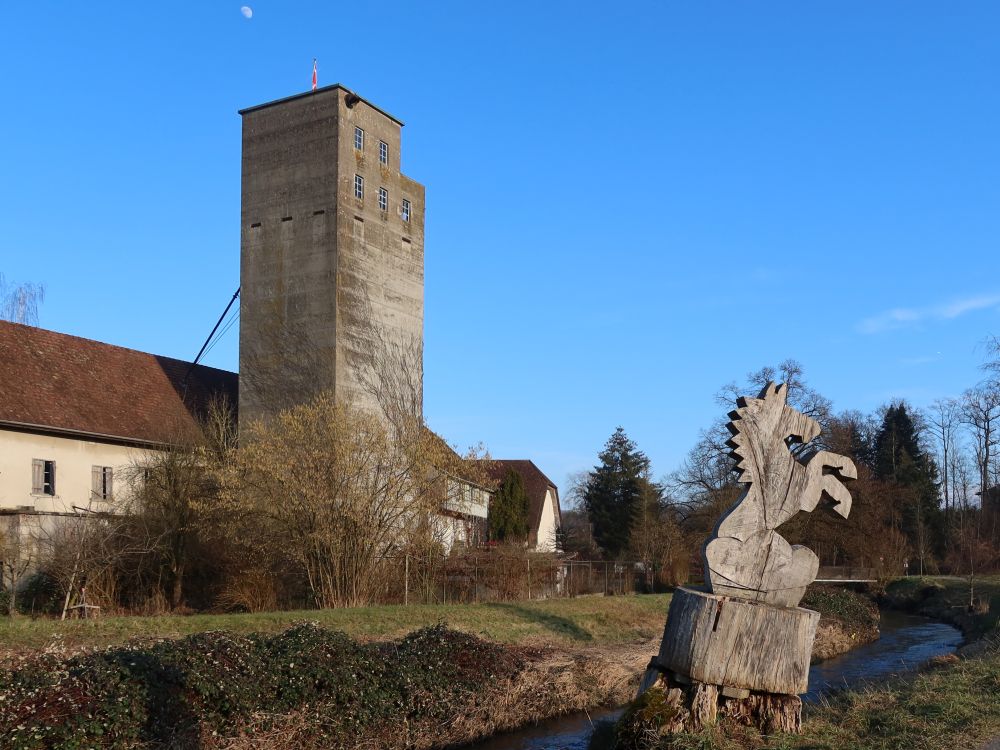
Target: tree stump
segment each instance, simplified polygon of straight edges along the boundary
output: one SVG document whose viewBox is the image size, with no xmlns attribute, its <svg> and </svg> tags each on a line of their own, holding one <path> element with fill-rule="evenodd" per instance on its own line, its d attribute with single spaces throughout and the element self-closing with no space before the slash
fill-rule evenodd
<svg viewBox="0 0 1000 750">
<path fill-rule="evenodd" d="M 820 613 L 799 607 L 787 608 L 679 587 L 673 595 L 658 657 L 659 667 L 699 682 L 768 693 L 796 695 L 807 691 L 810 659 Z"/>
<path fill-rule="evenodd" d="M 781 607 L 679 587 L 673 595 L 660 650 L 645 673 L 637 700 L 624 716 L 619 729 L 620 736 L 644 734 L 648 739 L 655 726 L 656 734 L 697 731 L 723 720 L 754 727 L 763 732 L 798 732 L 801 725 L 801 699 L 797 696 L 808 689 L 808 670 L 819 614 L 808 609 Z"/>
<path fill-rule="evenodd" d="M 801 700 L 799 696 L 749 692 L 745 695 L 718 686 L 692 682 L 685 684 L 669 673 L 657 672 L 655 680 L 628 708 L 616 726 L 616 747 L 631 750 L 643 750 L 657 746 L 659 738 L 669 734 L 684 732 L 697 732 L 722 722 L 755 728 L 766 735 L 778 732 L 798 733 L 801 728 Z"/>
</svg>

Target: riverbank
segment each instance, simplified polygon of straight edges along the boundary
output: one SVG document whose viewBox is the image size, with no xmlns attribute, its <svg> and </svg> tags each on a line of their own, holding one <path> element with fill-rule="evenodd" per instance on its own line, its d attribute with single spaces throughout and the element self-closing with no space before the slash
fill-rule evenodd
<svg viewBox="0 0 1000 750">
<path fill-rule="evenodd" d="M 127 739 L 140 745 L 163 743 L 165 726 L 181 726 L 187 747 L 248 748 L 355 747 L 364 736 L 371 748 L 432 748 L 492 735 L 543 719 L 603 705 L 620 705 L 634 696 L 639 676 L 658 647 L 670 596 L 607 597 L 446 607 L 379 607 L 325 612 L 121 619 L 91 621 L 15 621 L 2 627 L 0 637 L 7 647 L 6 674 L 0 674 L 0 705 L 9 717 L 3 746 L 30 748 L 33 732 L 50 737 L 47 746 L 58 747 L 60 721 L 75 732 L 95 731 L 94 746 L 113 746 L 112 738 Z M 487 655 L 479 680 L 459 670 L 427 685 L 426 664 L 401 661 L 400 652 L 413 658 L 412 642 L 425 642 L 429 632 L 437 632 L 448 643 L 464 643 L 464 649 L 445 653 L 440 660 L 462 664 L 465 652 Z M 839 637 L 828 642 L 829 649 L 857 638 L 861 628 L 871 624 L 863 598 L 842 591 L 817 590 L 810 604 L 823 610 Z M 330 661 L 358 665 L 351 675 L 355 692 L 342 693 L 328 673 Z M 424 641 L 398 634 L 448 617 L 450 629 L 425 632 Z M 305 692 L 291 694 L 270 676 L 275 670 Z M 318 624 L 282 630 L 296 616 L 309 615 Z M 82 714 L 96 717 L 97 726 L 82 727 L 72 724 Z M 169 636 L 186 629 L 190 634 L 180 640 Z M 122 719 L 119 706 L 127 706 L 129 719 Z M 355 638 L 330 630 L 332 624 Z M 401 687 L 397 675 L 410 675 Z"/>
<path fill-rule="evenodd" d="M 304 623 L 276 635 L 243 635 L 218 630 L 171 640 L 85 652 L 66 659 L 48 653 L 28 659 L 13 671 L 0 671 L 0 747 L 16 750 L 89 747 L 268 748 L 287 750 L 294 748 L 434 748 L 480 738 L 560 713 L 625 700 L 635 692 L 635 676 L 649 659 L 649 646 L 605 645 L 566 650 L 500 644 L 440 626 L 419 630 L 398 641 L 359 643 L 337 632 Z"/>
<path fill-rule="evenodd" d="M 662 741 L 658 748 L 718 750 L 947 750 L 982 747 L 1000 737 L 1000 645 L 1000 575 L 978 580 L 971 609 L 967 580 L 957 578 L 907 579 L 890 584 L 884 598 L 884 604 L 956 624 L 970 642 L 955 655 L 935 659 L 916 674 L 887 683 L 857 688 L 834 695 L 819 704 L 804 707 L 802 734 L 767 736 L 742 728 L 723 725 L 696 735 L 678 735 Z"/>
<path fill-rule="evenodd" d="M 818 611 L 821 616 L 812 650 L 812 662 L 822 661 L 847 652 L 861 645 L 879 640 L 879 609 L 871 598 L 844 587 L 813 585 L 808 590 L 800 606 Z"/>
</svg>

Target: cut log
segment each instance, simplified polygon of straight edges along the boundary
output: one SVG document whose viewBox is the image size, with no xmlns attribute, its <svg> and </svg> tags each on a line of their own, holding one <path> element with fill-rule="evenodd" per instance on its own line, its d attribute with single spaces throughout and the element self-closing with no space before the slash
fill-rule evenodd
<svg viewBox="0 0 1000 750">
<path fill-rule="evenodd" d="M 796 695 L 807 692 L 810 657 L 820 613 L 802 608 L 784 608 L 679 587 L 673 594 L 661 647 L 656 662 L 660 670 L 671 670 L 701 683 L 775 694 Z M 649 685 L 653 676 L 648 673 L 643 683 Z"/>
</svg>

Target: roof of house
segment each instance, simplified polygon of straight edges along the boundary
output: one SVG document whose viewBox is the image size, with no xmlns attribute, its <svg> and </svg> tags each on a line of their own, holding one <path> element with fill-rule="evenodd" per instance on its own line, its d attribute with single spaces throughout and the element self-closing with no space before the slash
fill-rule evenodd
<svg viewBox="0 0 1000 750">
<path fill-rule="evenodd" d="M 25 325 L 0 321 L 0 426 L 59 433 L 81 434 L 93 438 L 132 443 L 168 444 L 193 433 L 198 418 L 214 395 L 225 396 L 235 410 L 238 393 L 238 374 L 164 357 Z"/>
<path fill-rule="evenodd" d="M 529 500 L 529 545 L 534 546 L 537 542 L 537 536 L 548 489 L 552 487 L 556 500 L 555 512 L 558 520 L 560 512 L 558 501 L 558 487 L 530 460 L 511 460 L 495 459 L 490 462 L 489 471 L 491 476 L 498 484 L 502 483 L 508 471 L 512 470 L 520 475 Z"/>
</svg>

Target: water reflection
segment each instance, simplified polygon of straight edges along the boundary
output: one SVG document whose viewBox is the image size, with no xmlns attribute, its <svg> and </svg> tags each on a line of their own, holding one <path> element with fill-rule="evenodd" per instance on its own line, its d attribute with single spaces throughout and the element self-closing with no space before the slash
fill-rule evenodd
<svg viewBox="0 0 1000 750">
<path fill-rule="evenodd" d="M 949 625 L 906 614 L 887 611 L 881 613 L 880 640 L 857 648 L 847 653 L 813 665 L 809 678 L 810 691 L 802 697 L 805 702 L 814 702 L 822 695 L 836 690 L 855 686 L 865 681 L 879 681 L 913 670 L 932 657 L 947 654 L 956 650 L 962 640 L 961 632 Z"/>
</svg>

